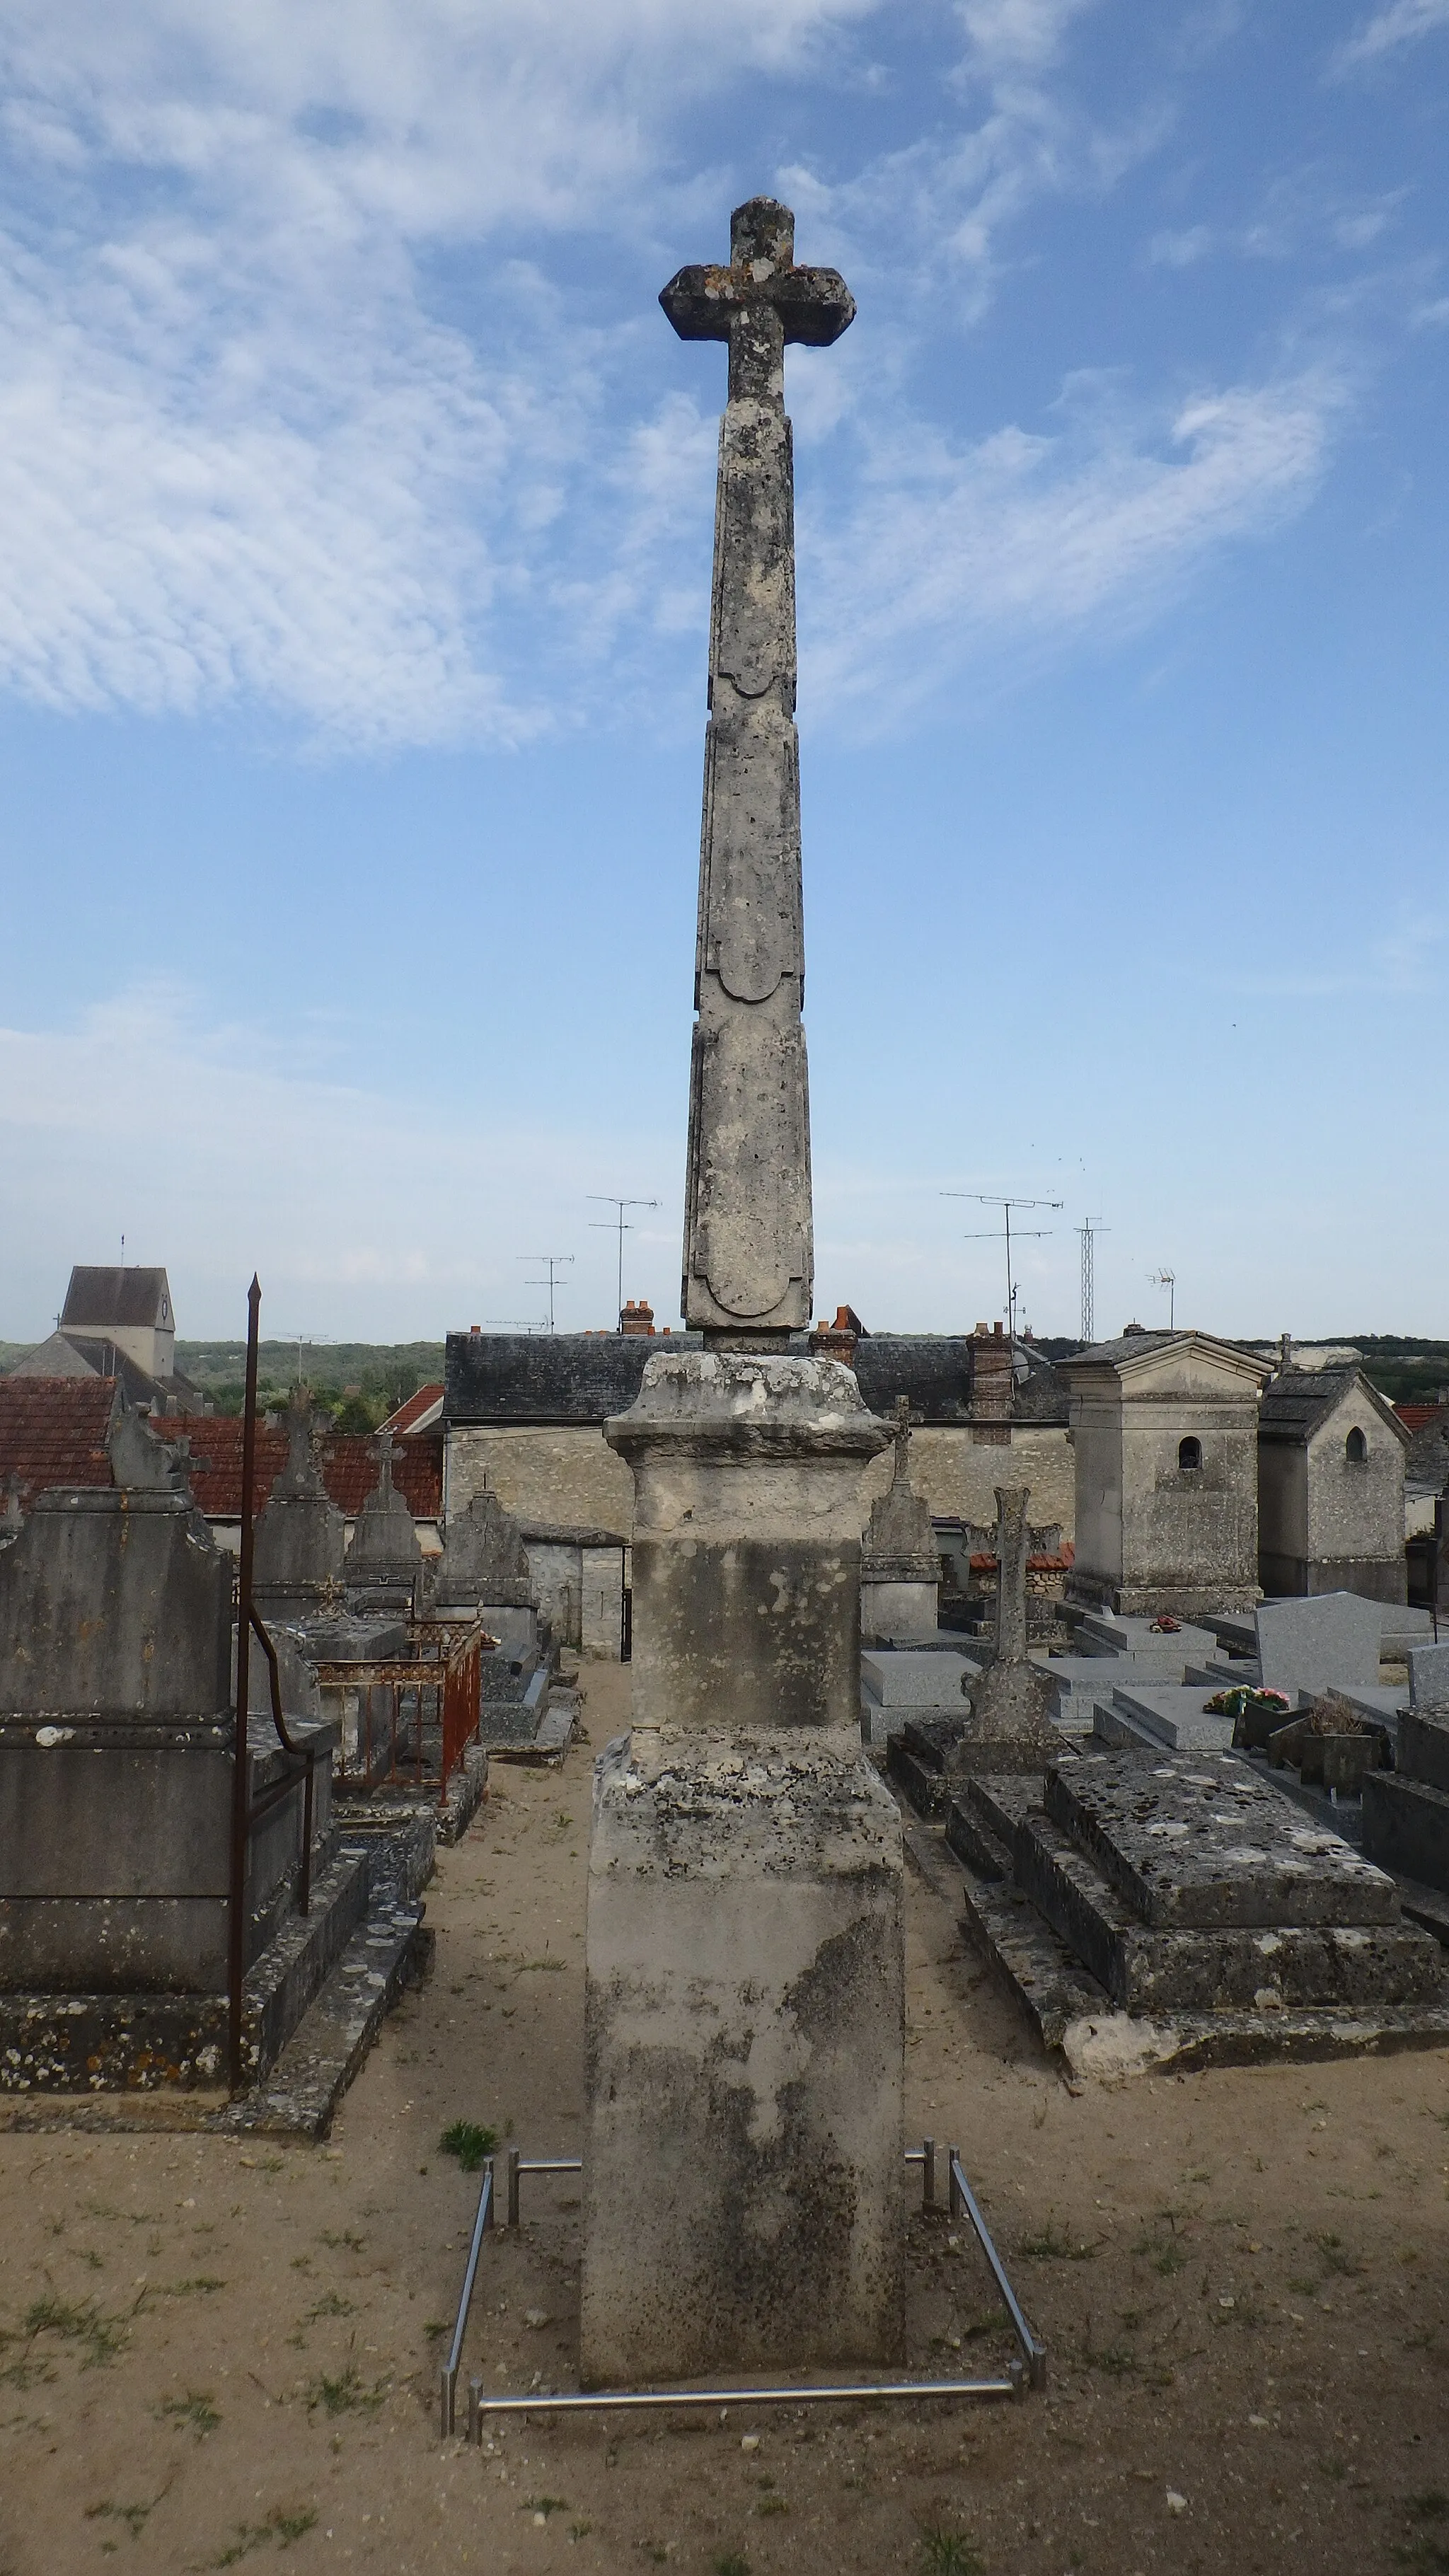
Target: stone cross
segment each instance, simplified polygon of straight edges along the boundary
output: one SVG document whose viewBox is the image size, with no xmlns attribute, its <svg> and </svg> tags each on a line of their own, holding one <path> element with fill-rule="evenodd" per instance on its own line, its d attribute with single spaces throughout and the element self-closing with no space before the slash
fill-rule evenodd
<svg viewBox="0 0 1449 2576">
<path fill-rule="evenodd" d="M 703 1329 L 707 1344 L 769 1350 L 811 1322 L 813 1261 L 807 1061 L 802 1019 L 804 970 L 796 690 L 792 442 L 783 400 L 784 345 L 830 346 L 854 319 L 855 303 L 836 271 L 795 267 L 793 213 L 775 201 L 757 197 L 732 213 L 730 265 L 682 268 L 661 293 L 660 303 L 680 337 L 728 341 L 730 374 L 719 449 L 698 921 L 682 1304 L 686 1324 Z"/>
</svg>

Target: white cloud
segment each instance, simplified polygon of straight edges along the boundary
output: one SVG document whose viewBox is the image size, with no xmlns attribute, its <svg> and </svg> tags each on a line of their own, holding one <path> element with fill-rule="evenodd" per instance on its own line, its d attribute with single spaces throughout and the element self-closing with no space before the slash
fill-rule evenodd
<svg viewBox="0 0 1449 2576">
<path fill-rule="evenodd" d="M 280 1042 L 247 1023 L 218 1026 L 183 988 L 157 983 L 127 990 L 59 1029 L 0 1028 L 0 1169 L 7 1206 L 23 1213 L 6 1245 L 6 1337 L 46 1330 L 73 1261 L 97 1258 L 125 1232 L 128 1258 L 167 1262 L 185 1332 L 236 1331 L 252 1267 L 258 1266 L 274 1326 L 389 1335 L 538 1311 L 515 1251 L 536 1243 L 579 1240 L 580 1257 L 565 1315 L 593 1324 L 609 1321 L 615 1280 L 606 1239 L 586 1232 L 587 1190 L 617 1166 L 642 1175 L 664 1204 L 648 1269 L 658 1297 L 677 1273 L 676 1191 L 683 1164 L 683 1134 L 619 1124 L 616 1101 L 594 1126 L 571 1110 L 567 1132 L 512 1115 L 500 1096 L 410 1099 L 395 1078 L 385 1091 L 336 1078 L 319 1034 Z M 85 1240 L 75 1238 L 76 1210 L 85 1211 Z"/>
<path fill-rule="evenodd" d="M 1291 382 L 1203 391 L 1181 404 L 1161 435 L 1088 399 L 1102 390 L 1087 383 L 1068 390 L 1083 419 L 1052 438 L 1008 427 L 962 451 L 919 431 L 909 453 L 877 456 L 878 484 L 843 532 L 810 528 L 805 687 L 818 704 L 871 699 L 888 719 L 929 686 L 937 692 L 989 641 L 1058 639 L 1091 619 L 1129 620 L 1145 613 L 1207 548 L 1265 528 L 1306 503 L 1322 471 L 1341 389 L 1328 377 L 1306 376 Z"/>
<path fill-rule="evenodd" d="M 1393 0 L 1391 5 L 1376 12 L 1353 37 L 1339 48 L 1334 57 L 1334 68 L 1341 72 L 1379 58 L 1406 43 L 1411 43 L 1449 24 L 1449 0 Z"/>
<path fill-rule="evenodd" d="M 720 178 L 675 177 L 683 117 L 739 76 L 833 79 L 882 0 L 745 0 L 723 17 L 675 0 L 298 0 L 245 0 L 199 15 L 188 0 L 15 0 L 0 37 L 12 177 L 0 224 L 0 686 L 52 709 L 191 713 L 228 704 L 276 710 L 320 739 L 367 747 L 460 740 L 505 743 L 633 703 L 667 702 L 680 662 L 669 639 L 704 623 L 718 368 L 639 393 L 639 356 L 658 317 L 620 288 L 620 244 L 637 264 L 712 247 Z M 910 385 L 925 333 L 968 323 L 996 293 L 1024 215 L 1045 199 L 1103 194 L 1163 130 L 1152 114 L 1107 127 L 1074 100 L 1060 71 L 1072 31 L 1102 0 L 962 0 L 959 97 L 985 105 L 838 180 L 787 170 L 811 257 L 839 257 L 877 323 L 824 360 L 791 365 L 800 438 L 815 442 L 849 548 L 824 549 L 829 628 L 853 638 L 816 659 L 849 694 L 867 648 L 891 647 L 895 707 L 993 628 L 1057 632 L 1159 597 L 1165 575 L 1307 494 L 1321 460 L 1329 405 L 1281 388 L 1243 389 L 1185 409 L 1163 445 L 1109 421 L 1045 440 L 1010 429 L 960 452 L 912 414 Z"/>
</svg>

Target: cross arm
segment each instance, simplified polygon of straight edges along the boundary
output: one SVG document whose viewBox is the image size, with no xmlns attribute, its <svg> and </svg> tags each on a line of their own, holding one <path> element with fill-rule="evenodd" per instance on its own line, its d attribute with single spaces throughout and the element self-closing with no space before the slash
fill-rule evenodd
<svg viewBox="0 0 1449 2576">
<path fill-rule="evenodd" d="M 821 347 L 832 345 L 855 319 L 856 305 L 841 275 L 832 269 L 789 266 L 758 279 L 747 269 L 725 265 L 698 265 L 682 268 L 660 293 L 660 305 L 681 339 L 729 340 L 732 321 L 752 307 L 768 303 L 779 313 L 785 343 Z"/>
</svg>

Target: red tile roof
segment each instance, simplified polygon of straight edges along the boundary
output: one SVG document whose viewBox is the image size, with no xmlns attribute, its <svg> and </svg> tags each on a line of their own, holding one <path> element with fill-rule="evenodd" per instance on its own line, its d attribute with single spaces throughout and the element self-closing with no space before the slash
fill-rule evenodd
<svg viewBox="0 0 1449 2576">
<path fill-rule="evenodd" d="M 0 1495 L 16 1476 L 22 1506 L 38 1493 L 60 1485 L 110 1486 L 113 1481 L 105 1440 L 117 1394 L 117 1380 L 86 1375 L 76 1378 L 0 1377 Z"/>
<path fill-rule="evenodd" d="M 1420 1402 L 1407 1402 L 1394 1405 L 1393 1409 L 1409 1430 L 1415 1433 L 1440 1418 L 1447 1409 L 1439 1404 Z"/>
<path fill-rule="evenodd" d="M 214 1415 L 185 1425 L 191 1444 L 189 1483 L 202 1512 L 212 1518 L 239 1517 L 241 1490 L 242 1418 Z M 374 1439 L 365 1435 L 326 1434 L 315 1437 L 315 1450 L 327 1493 L 346 1517 L 353 1518 L 377 1485 L 379 1471 Z M 417 1517 L 438 1517 L 442 1506 L 442 1437 L 440 1433 L 416 1436 L 393 1450 L 393 1482 Z M 260 1511 L 285 1463 L 288 1445 L 285 1432 L 257 1427 L 255 1503 Z"/>
<path fill-rule="evenodd" d="M 442 1382 L 422 1386 L 389 1415 L 384 1426 L 399 1438 L 413 1434 L 413 1427 L 427 1413 L 440 1403 L 445 1391 Z"/>
</svg>

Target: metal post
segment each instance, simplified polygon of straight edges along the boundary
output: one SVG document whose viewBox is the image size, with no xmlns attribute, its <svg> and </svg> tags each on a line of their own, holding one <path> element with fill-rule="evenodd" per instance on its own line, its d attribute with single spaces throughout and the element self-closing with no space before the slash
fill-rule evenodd
<svg viewBox="0 0 1449 2576">
<path fill-rule="evenodd" d="M 925 2212 L 933 2212 L 935 2205 L 935 2140 L 927 2137 L 923 2142 L 923 2208 Z"/>
<path fill-rule="evenodd" d="M 484 2234 L 490 2223 L 493 2193 L 494 2166 L 490 2156 L 484 2160 L 483 2178 L 456 2320 L 448 2358 L 440 2376 L 440 2413 L 442 2437 L 446 2439 L 454 2433 L 457 2378 Z M 476 2407 L 470 2394 L 469 2427 L 471 2435 Z"/>
<path fill-rule="evenodd" d="M 260 1282 L 255 1274 L 248 1293 L 248 1336 L 244 1394 L 235 1720 L 230 1845 L 228 1992 L 229 2073 L 233 2094 L 243 2089 L 243 1991 L 245 1971 L 245 1918 L 250 1774 L 248 1740 L 249 1655 L 252 1606 L 253 1528 Z"/>
<path fill-rule="evenodd" d="M 948 2197 L 949 2215 L 953 2221 L 964 2213 L 964 2203 L 960 2195 L 960 2178 L 959 2149 L 953 2144 L 948 2146 Z"/>
<path fill-rule="evenodd" d="M 510 2229 L 517 2229 L 520 2223 L 520 2177 L 521 2155 L 517 2148 L 509 2148 L 507 2160 L 507 2224 Z"/>
</svg>

